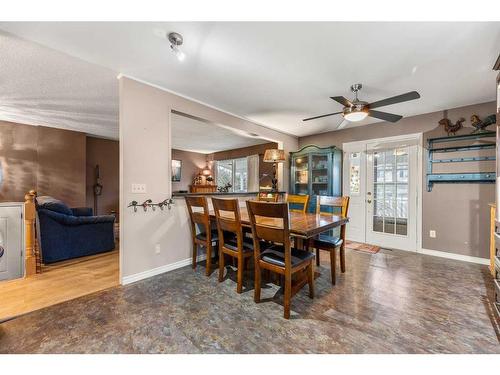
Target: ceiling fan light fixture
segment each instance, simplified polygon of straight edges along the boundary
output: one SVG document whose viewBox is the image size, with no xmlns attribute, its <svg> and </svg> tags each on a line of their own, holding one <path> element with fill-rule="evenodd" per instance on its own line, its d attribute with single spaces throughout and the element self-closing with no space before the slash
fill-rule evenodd
<svg viewBox="0 0 500 375">
<path fill-rule="evenodd" d="M 348 109 L 344 110 L 343 116 L 347 121 L 352 122 L 358 122 L 364 120 L 368 115 L 368 111 L 362 109 L 350 108 L 346 108 Z"/>
</svg>

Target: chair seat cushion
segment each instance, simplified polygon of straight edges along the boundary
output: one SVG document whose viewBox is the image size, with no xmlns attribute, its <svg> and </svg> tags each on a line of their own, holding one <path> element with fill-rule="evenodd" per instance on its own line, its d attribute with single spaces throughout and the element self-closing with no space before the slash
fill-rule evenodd
<svg viewBox="0 0 500 375">
<path fill-rule="evenodd" d="M 331 236 L 327 234 L 321 234 L 316 238 L 315 238 L 313 247 L 325 248 L 329 248 L 338 247 L 342 245 L 343 241 L 341 238 L 335 236 Z"/>
<path fill-rule="evenodd" d="M 207 239 L 207 234 L 204 232 L 200 232 L 200 233 L 196 235 L 196 238 L 201 241 L 206 241 Z M 212 229 L 211 232 L 211 240 L 214 241 L 218 241 L 218 233 L 217 229 Z"/>
<path fill-rule="evenodd" d="M 283 247 L 275 245 L 261 252 L 261 259 L 266 262 L 272 264 L 282 267 L 285 267 L 285 256 Z M 296 266 L 304 262 L 312 260 L 315 256 L 313 253 L 295 248 L 291 248 L 291 261 L 292 267 Z"/>
<path fill-rule="evenodd" d="M 253 252 L 254 250 L 253 240 L 252 238 L 244 237 L 243 240 L 243 251 L 246 252 Z M 224 247 L 225 247 L 231 250 L 236 251 L 238 250 L 237 246 L 237 242 L 236 238 L 232 238 L 224 243 Z"/>
</svg>

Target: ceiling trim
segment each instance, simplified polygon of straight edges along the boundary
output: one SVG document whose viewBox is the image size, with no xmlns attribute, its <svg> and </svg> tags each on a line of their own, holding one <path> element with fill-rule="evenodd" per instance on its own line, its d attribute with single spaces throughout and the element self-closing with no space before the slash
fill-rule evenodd
<svg viewBox="0 0 500 375">
<path fill-rule="evenodd" d="M 237 114 L 228 111 L 207 103 L 188 96 L 166 88 L 162 86 L 143 80 L 127 74 L 120 73 L 116 76 L 119 81 L 122 77 L 134 80 L 138 82 L 155 88 L 183 98 L 205 106 L 218 111 L 232 116 L 252 123 L 256 125 L 261 126 L 269 130 L 282 134 L 293 137 L 296 139 L 300 138 L 296 135 L 283 131 L 272 128 L 266 125 Z"/>
</svg>

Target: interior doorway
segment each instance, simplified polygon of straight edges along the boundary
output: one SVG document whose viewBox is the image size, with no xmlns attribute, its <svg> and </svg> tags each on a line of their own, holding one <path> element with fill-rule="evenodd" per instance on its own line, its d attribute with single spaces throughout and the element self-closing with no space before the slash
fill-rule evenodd
<svg viewBox="0 0 500 375">
<path fill-rule="evenodd" d="M 421 146 L 422 134 L 418 133 L 409 135 L 353 142 L 343 144 L 344 156 L 344 193 L 350 196 L 350 223 L 346 235 L 348 240 L 376 245 L 387 248 L 416 251 L 420 248 L 421 234 L 421 211 L 422 175 Z"/>
</svg>

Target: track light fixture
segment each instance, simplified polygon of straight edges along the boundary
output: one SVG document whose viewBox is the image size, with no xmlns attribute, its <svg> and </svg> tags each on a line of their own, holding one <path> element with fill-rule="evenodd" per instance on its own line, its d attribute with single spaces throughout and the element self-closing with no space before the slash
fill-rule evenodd
<svg viewBox="0 0 500 375">
<path fill-rule="evenodd" d="M 168 34 L 168 40 L 169 40 L 171 44 L 170 46 L 172 51 L 179 61 L 183 61 L 185 58 L 185 52 L 181 51 L 180 47 L 183 43 L 183 38 L 181 34 L 174 32 L 172 32 Z"/>
</svg>

